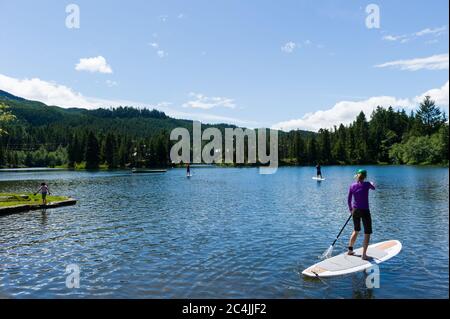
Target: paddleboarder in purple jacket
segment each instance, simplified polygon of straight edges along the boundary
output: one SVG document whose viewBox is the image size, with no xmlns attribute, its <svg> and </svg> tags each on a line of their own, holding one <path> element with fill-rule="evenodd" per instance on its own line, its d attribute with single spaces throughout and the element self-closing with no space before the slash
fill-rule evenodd
<svg viewBox="0 0 450 319">
<path fill-rule="evenodd" d="M 369 245 L 370 239 L 372 232 L 372 224 L 371 215 L 369 207 L 369 190 L 375 190 L 374 183 L 365 181 L 367 177 L 367 171 L 363 169 L 357 170 L 356 181 L 350 187 L 348 195 L 348 205 L 350 212 L 353 216 L 354 230 L 351 236 L 348 249 L 348 255 L 354 255 L 353 247 L 360 231 L 361 231 L 361 220 L 364 227 L 364 238 L 362 259 L 367 260 L 370 258 L 367 254 L 367 250 Z"/>
</svg>

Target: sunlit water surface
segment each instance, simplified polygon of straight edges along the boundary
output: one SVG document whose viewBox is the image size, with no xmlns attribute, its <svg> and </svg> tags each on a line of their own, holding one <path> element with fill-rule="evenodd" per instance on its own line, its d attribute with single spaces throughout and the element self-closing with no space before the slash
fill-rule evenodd
<svg viewBox="0 0 450 319">
<path fill-rule="evenodd" d="M 259 175 L 257 169 L 225 169 L 215 168 L 193 169 L 193 178 L 187 179 L 183 170 L 175 169 L 160 175 L 133 175 L 128 172 L 0 172 L 0 192 L 33 192 L 42 180 L 47 181 L 55 194 L 70 195 L 79 200 L 78 205 L 44 212 L 38 211 L 0 217 L 0 298 L 311 298 L 449 298 L 449 176 L 447 168 L 390 167 L 368 167 L 370 178 L 376 182 L 378 190 L 370 194 L 374 226 L 373 242 L 395 239 L 402 241 L 403 250 L 398 256 L 381 265 L 380 289 L 366 289 L 366 275 L 361 273 L 324 280 L 308 279 L 301 275 L 302 270 L 318 261 L 317 257 L 330 245 L 348 216 L 345 199 L 356 167 L 327 167 L 323 169 L 327 181 L 320 183 L 312 180 L 314 168 L 280 168 L 275 175 Z M 79 289 L 67 289 L 65 267 L 70 264 L 79 265 L 81 273 Z M 344 252 L 351 229 L 350 224 L 339 241 L 334 253 Z"/>
</svg>

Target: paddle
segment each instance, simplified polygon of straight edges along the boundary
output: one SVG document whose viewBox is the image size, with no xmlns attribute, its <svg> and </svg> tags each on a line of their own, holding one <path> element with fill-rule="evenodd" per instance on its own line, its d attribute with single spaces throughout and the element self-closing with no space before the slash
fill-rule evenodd
<svg viewBox="0 0 450 319">
<path fill-rule="evenodd" d="M 331 257 L 332 255 L 333 250 L 334 246 L 345 228 L 351 219 L 352 218 L 352 214 L 351 213 L 348 219 L 342 228 L 334 241 L 330 247 L 321 255 L 321 259 L 326 259 Z"/>
</svg>

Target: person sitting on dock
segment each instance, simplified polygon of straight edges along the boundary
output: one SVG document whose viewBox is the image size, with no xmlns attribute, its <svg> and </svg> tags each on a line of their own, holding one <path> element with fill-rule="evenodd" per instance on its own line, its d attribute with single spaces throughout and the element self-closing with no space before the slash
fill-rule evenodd
<svg viewBox="0 0 450 319">
<path fill-rule="evenodd" d="M 43 205 L 47 205 L 47 195 L 51 195 L 48 185 L 45 183 L 41 183 L 41 185 L 40 187 L 34 195 L 37 195 L 35 194 L 40 193 L 42 196 Z"/>
</svg>

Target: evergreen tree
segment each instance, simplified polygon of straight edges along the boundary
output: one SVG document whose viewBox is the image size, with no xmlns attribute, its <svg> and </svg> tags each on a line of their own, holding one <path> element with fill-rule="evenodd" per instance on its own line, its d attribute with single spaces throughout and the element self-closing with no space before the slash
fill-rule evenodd
<svg viewBox="0 0 450 319">
<path fill-rule="evenodd" d="M 6 163 L 6 150 L 3 144 L 2 140 L 0 140 L 0 167 L 4 167 Z"/>
<path fill-rule="evenodd" d="M 435 105 L 435 101 L 431 100 L 431 96 L 426 96 L 423 102 L 420 104 L 419 109 L 416 114 L 416 116 L 421 126 L 421 132 L 429 136 L 438 131 L 442 125 L 445 121 L 445 117 L 442 113 L 440 109 Z"/>
<path fill-rule="evenodd" d="M 76 151 L 75 161 L 76 163 L 80 163 L 84 161 L 85 160 L 85 156 L 87 144 L 87 134 L 81 134 L 81 136 L 77 134 L 76 137 L 75 143 L 76 147 L 75 149 Z"/>
<path fill-rule="evenodd" d="M 346 145 L 347 135 L 345 126 L 341 123 L 338 129 L 339 130 L 335 130 L 335 135 L 333 146 L 333 152 L 332 150 L 333 158 L 339 163 L 344 163 L 347 161 L 346 154 Z"/>
<path fill-rule="evenodd" d="M 109 133 L 106 137 L 104 141 L 103 152 L 102 150 L 104 160 L 108 166 L 109 169 L 113 169 L 117 167 L 118 158 L 116 146 L 116 140 L 115 136 L 111 133 Z"/>
<path fill-rule="evenodd" d="M 98 141 L 96 137 L 92 131 L 88 135 L 86 145 L 86 151 L 85 155 L 86 163 L 86 168 L 89 169 L 97 169 L 99 168 L 100 160 L 100 149 Z"/>
<path fill-rule="evenodd" d="M 319 162 L 317 151 L 317 144 L 316 139 L 315 137 L 311 137 L 308 142 L 308 160 L 309 164 L 315 164 L 318 160 Z"/>
<path fill-rule="evenodd" d="M 73 136 L 68 146 L 68 166 L 72 168 L 75 167 L 76 161 L 77 163 L 79 148 L 79 144 L 78 139 L 76 135 L 73 135 Z"/>
<path fill-rule="evenodd" d="M 449 160 L 449 126 L 448 124 L 444 124 L 441 128 L 439 132 L 439 136 L 441 145 L 440 159 L 441 157 L 442 162 L 447 164 L 448 166 Z"/>
<path fill-rule="evenodd" d="M 158 165 L 162 166 L 166 165 L 166 156 L 165 143 L 162 137 L 160 136 L 159 136 L 156 141 L 156 145 L 157 161 Z"/>
<path fill-rule="evenodd" d="M 119 166 L 121 167 L 125 167 L 130 164 L 131 148 L 131 144 L 129 140 L 130 139 L 124 138 L 126 137 L 120 139 L 120 145 L 118 153 L 118 158 Z"/>
<path fill-rule="evenodd" d="M 355 133 L 355 159 L 357 164 L 367 163 L 369 160 L 369 152 L 368 154 L 369 149 L 368 144 L 369 126 L 365 115 L 362 111 L 358 116 L 355 123 L 354 127 Z"/>
<path fill-rule="evenodd" d="M 299 131 L 296 131 L 294 137 L 294 148 L 293 146 L 294 152 L 294 158 L 296 158 L 296 162 L 301 165 L 305 164 L 307 160 L 307 155 L 306 150 L 305 143 Z"/>
<path fill-rule="evenodd" d="M 319 149 L 320 157 L 320 161 L 325 164 L 328 164 L 332 162 L 331 147 L 331 141 L 330 134 L 329 130 L 325 129 L 321 129 L 320 131 L 319 129 L 318 140 Z"/>
<path fill-rule="evenodd" d="M 355 151 L 356 146 L 355 139 L 355 135 L 353 126 L 351 125 L 348 130 L 347 137 L 346 147 L 346 151 L 347 155 L 346 156 L 349 164 L 353 164 L 357 163 L 356 154 L 356 149 Z"/>
</svg>

